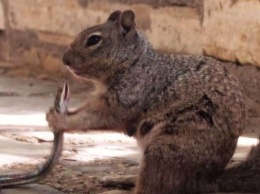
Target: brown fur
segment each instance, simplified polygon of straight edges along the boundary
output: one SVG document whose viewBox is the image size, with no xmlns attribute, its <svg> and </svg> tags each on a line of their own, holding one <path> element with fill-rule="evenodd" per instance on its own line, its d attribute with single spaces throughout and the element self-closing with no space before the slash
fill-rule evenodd
<svg viewBox="0 0 260 194">
<path fill-rule="evenodd" d="M 239 178 L 240 166 L 235 169 L 225 169 L 236 148 L 237 141 L 243 130 L 245 119 L 245 107 L 242 89 L 236 78 L 228 72 L 220 62 L 208 57 L 185 55 L 177 55 L 171 56 L 158 54 L 151 46 L 143 34 L 135 29 L 135 14 L 131 11 L 115 11 L 109 17 L 106 23 L 82 30 L 63 56 L 63 63 L 81 79 L 93 80 L 101 89 L 91 98 L 74 114 L 64 115 L 48 112 L 47 117 L 50 126 L 57 131 L 81 130 L 86 131 L 99 129 L 119 131 L 136 138 L 143 151 L 143 158 L 134 194 L 170 194 L 212 192 L 229 190 L 225 185 L 225 177 L 229 177 L 229 184 L 236 184 Z M 254 178 L 243 177 L 244 183 L 241 187 L 232 187 L 234 192 L 247 191 L 255 192 L 260 191 L 260 170 L 259 155 L 255 154 L 242 169 L 251 169 L 249 176 Z M 260 151 L 259 144 L 256 150 Z"/>
</svg>

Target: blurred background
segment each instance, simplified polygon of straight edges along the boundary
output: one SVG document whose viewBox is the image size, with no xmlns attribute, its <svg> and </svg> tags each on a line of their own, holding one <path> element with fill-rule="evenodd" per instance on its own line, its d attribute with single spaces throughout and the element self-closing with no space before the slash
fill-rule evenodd
<svg viewBox="0 0 260 194">
<path fill-rule="evenodd" d="M 174 53 L 186 53 L 212 56 L 224 61 L 237 62 L 240 64 L 247 65 L 260 66 L 260 5 L 258 0 L 157 0 L 145 0 L 141 1 L 135 0 L 131 1 L 127 0 L 40 0 L 0 0 L 0 60 L 7 63 L 5 65 L 15 69 L 16 74 L 32 75 L 38 77 L 44 76 L 44 74 L 55 76 L 62 74 L 63 70 L 60 58 L 66 47 L 73 39 L 73 37 L 83 29 L 104 22 L 112 11 L 119 9 L 120 10 L 133 9 L 136 14 L 137 27 L 144 32 L 155 48 L 163 52 Z"/>
<path fill-rule="evenodd" d="M 47 132 L 48 128 L 45 119 L 45 112 L 52 105 L 56 88 L 60 80 L 70 79 L 69 74 L 62 64 L 61 58 L 66 48 L 77 34 L 85 28 L 104 22 L 112 11 L 132 9 L 136 15 L 137 28 L 144 32 L 152 44 L 159 52 L 173 54 L 179 53 L 205 55 L 210 56 L 222 61 L 239 79 L 245 89 L 248 118 L 245 134 L 246 138 L 240 140 L 240 149 L 235 156 L 235 160 L 238 161 L 244 158 L 251 145 L 257 142 L 256 138 L 260 133 L 260 0 L 131 0 L 0 0 L 0 148 L 2 169 L 15 169 L 20 161 L 20 169 L 30 169 L 32 164 L 40 163 L 48 155 L 53 133 Z M 93 193 L 103 191 L 94 177 L 102 177 L 117 170 L 119 174 L 123 172 L 127 174 L 132 170 L 130 166 L 136 166 L 133 162 L 138 163 L 138 152 L 133 140 L 117 134 L 104 135 L 94 134 L 74 135 L 66 134 L 65 149 L 62 158 L 61 166 L 56 169 L 56 173 L 49 176 L 44 183 L 65 193 L 81 193 L 84 187 L 84 193 Z M 72 84 L 72 104 L 80 104 L 84 99 L 79 89 Z M 87 183 L 81 183 L 82 176 L 78 174 L 83 172 L 91 173 L 93 180 L 86 176 Z M 84 161 L 96 162 L 84 164 L 85 170 L 79 164 Z M 72 169 L 69 174 L 62 174 L 65 168 Z M 74 182 L 74 190 L 65 183 Z M 71 173 L 77 177 L 71 181 Z M 32 147 L 34 145 L 34 152 L 29 151 Z M 76 168 L 75 164 L 81 167 Z M 23 165 L 27 162 L 27 166 Z M 13 189 L 10 193 L 14 193 Z"/>
</svg>

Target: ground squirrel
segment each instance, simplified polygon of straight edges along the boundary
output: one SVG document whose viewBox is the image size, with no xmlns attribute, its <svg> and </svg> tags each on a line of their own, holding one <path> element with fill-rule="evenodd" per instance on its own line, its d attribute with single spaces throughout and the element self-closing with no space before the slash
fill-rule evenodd
<svg viewBox="0 0 260 194">
<path fill-rule="evenodd" d="M 227 192 L 231 191 L 236 192 L 244 191 L 255 192 L 260 191 L 260 144 L 252 149 L 246 161 L 231 168 L 226 167 L 235 150 L 238 138 L 243 131 L 246 117 L 244 99 L 241 86 L 235 77 L 231 75 L 222 63 L 209 57 L 188 55 L 163 55 L 155 51 L 142 33 L 135 28 L 135 14 L 129 10 L 124 12 L 116 11 L 111 14 L 105 23 L 87 29 L 80 32 L 63 56 L 63 62 L 71 71 L 81 79 L 92 80 L 99 85 L 100 91 L 85 103 L 82 108 L 68 115 L 62 115 L 55 112 L 47 112 L 47 119 L 50 126 L 55 130 L 64 132 L 75 130 L 87 131 L 92 130 L 114 130 L 135 138 L 142 149 L 143 155 L 139 173 L 135 188 L 134 194 L 187 194 L 222 191 Z"/>
</svg>

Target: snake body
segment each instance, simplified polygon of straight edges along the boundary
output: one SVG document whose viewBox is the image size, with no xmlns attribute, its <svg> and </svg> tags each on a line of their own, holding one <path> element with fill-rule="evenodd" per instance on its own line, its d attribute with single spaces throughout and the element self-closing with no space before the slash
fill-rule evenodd
<svg viewBox="0 0 260 194">
<path fill-rule="evenodd" d="M 23 173 L 0 175 L 0 188 L 5 188 L 36 182 L 38 181 L 51 171 L 53 167 L 57 162 L 58 161 L 62 151 L 63 145 L 63 132 L 53 132 L 54 134 L 53 146 L 50 155 L 44 164 L 34 171 Z M 54 103 L 54 108 L 56 112 L 63 114 L 67 114 L 67 109 L 69 98 L 69 87 L 67 83 L 63 83 L 58 87 Z"/>
</svg>

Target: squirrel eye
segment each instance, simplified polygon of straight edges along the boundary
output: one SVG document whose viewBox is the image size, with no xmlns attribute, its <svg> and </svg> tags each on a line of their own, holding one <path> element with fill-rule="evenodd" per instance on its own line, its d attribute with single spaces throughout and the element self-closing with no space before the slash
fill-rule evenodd
<svg viewBox="0 0 260 194">
<path fill-rule="evenodd" d="M 92 46 L 100 42 L 101 38 L 101 36 L 97 35 L 93 35 L 89 37 L 86 43 L 86 46 Z"/>
</svg>

